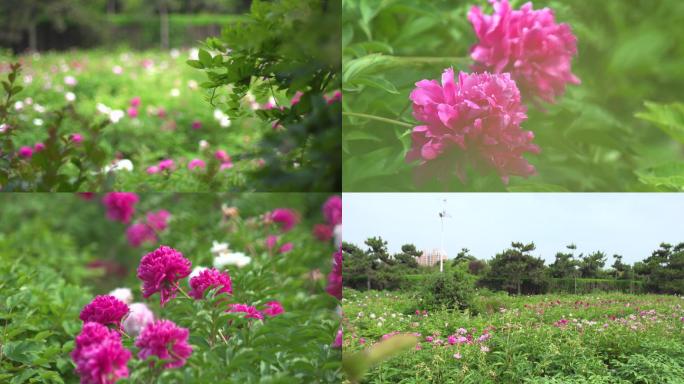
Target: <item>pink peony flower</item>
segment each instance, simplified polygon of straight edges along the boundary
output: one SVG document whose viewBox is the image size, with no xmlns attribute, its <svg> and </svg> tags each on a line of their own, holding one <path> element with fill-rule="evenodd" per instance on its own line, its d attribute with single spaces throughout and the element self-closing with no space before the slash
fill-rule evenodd
<svg viewBox="0 0 684 384">
<path fill-rule="evenodd" d="M 293 249 L 293 243 L 289 242 L 284 244 L 279 248 L 279 253 L 282 254 L 289 252 Z"/>
<path fill-rule="evenodd" d="M 191 262 L 187 259 L 178 251 L 170 247 L 162 245 L 154 251 L 149 253 L 142 258 L 137 270 L 137 277 L 143 281 L 143 297 L 147 298 L 157 292 L 160 292 L 160 303 L 163 307 L 168 301 L 176 296 L 178 280 L 187 277 L 191 271 Z"/>
<path fill-rule="evenodd" d="M 299 218 L 298 214 L 294 211 L 290 209 L 284 208 L 277 208 L 272 211 L 269 216 L 270 220 L 274 222 L 279 224 L 282 231 L 286 232 L 290 230 L 299 222 Z"/>
<path fill-rule="evenodd" d="M 226 312 L 237 313 L 245 313 L 244 318 L 264 319 L 263 314 L 254 307 L 244 304 L 230 304 L 230 309 Z"/>
<path fill-rule="evenodd" d="M 129 109 L 128 107 L 127 113 L 130 118 L 137 118 L 138 116 L 138 109 L 134 107 L 130 107 Z"/>
<path fill-rule="evenodd" d="M 175 164 L 173 160 L 171 159 L 166 159 L 159 162 L 159 167 L 161 171 L 166 170 L 172 170 L 175 168 Z"/>
<path fill-rule="evenodd" d="M 205 162 L 203 160 L 196 158 L 189 162 L 188 167 L 191 170 L 198 167 L 204 169 L 206 166 Z"/>
<path fill-rule="evenodd" d="M 123 222 L 124 223 L 128 223 L 134 214 L 135 206 L 139 200 L 138 195 L 134 193 L 122 192 L 111 192 L 106 194 L 102 200 L 107 209 L 107 216 L 110 220 Z"/>
<path fill-rule="evenodd" d="M 271 250 L 275 247 L 276 243 L 277 245 L 278 237 L 274 235 L 269 235 L 266 240 L 266 247 L 270 250 Z"/>
<path fill-rule="evenodd" d="M 323 205 L 323 212 L 326 219 L 331 226 L 342 224 L 342 198 L 338 195 L 334 195 L 329 198 Z"/>
<path fill-rule="evenodd" d="M 195 120 L 194 122 L 193 120 L 191 127 L 195 130 L 201 129 L 202 125 L 201 121 L 197 120 Z"/>
<path fill-rule="evenodd" d="M 524 93 L 551 103 L 564 93 L 566 84 L 579 84 L 581 80 L 571 73 L 571 60 L 577 53 L 577 40 L 568 25 L 556 23 L 553 11 L 548 8 L 533 10 L 531 2 L 526 3 L 518 10 L 512 10 L 507 0 L 494 2 L 494 15 L 484 15 L 478 7 L 473 7 L 467 15 L 479 40 L 471 49 L 471 58 L 477 62 L 474 68 L 478 71 L 490 71 L 496 73 L 509 73 Z"/>
<path fill-rule="evenodd" d="M 162 118 L 166 117 L 167 114 L 164 108 L 160 107 L 157 110 L 157 117 Z"/>
<path fill-rule="evenodd" d="M 131 356 L 130 352 L 123 347 L 119 334 L 98 323 L 91 322 L 84 324 L 82 331 L 75 339 L 75 348 L 70 354 L 76 366 L 76 371 L 79 375 L 81 384 L 114 384 L 119 378 L 128 377 L 127 363 Z"/>
<path fill-rule="evenodd" d="M 190 296 L 198 300 L 203 299 L 206 290 L 213 288 L 221 287 L 221 290 L 216 291 L 216 295 L 223 293 L 232 294 L 232 283 L 229 274 L 212 268 L 201 271 L 198 276 L 196 276 L 190 279 L 189 283 L 192 289 L 189 293 Z"/>
<path fill-rule="evenodd" d="M 151 212 L 146 215 L 146 221 L 147 225 L 151 227 L 155 232 L 161 232 L 165 230 L 168 225 L 168 221 L 171 215 L 168 211 L 164 210 L 160 210 L 155 212 Z"/>
<path fill-rule="evenodd" d="M 33 154 L 33 150 L 31 147 L 27 146 L 24 146 L 19 149 L 18 154 L 20 157 L 27 158 L 31 158 Z"/>
<path fill-rule="evenodd" d="M 342 298 L 342 282 L 343 284 L 342 275 L 342 271 L 343 257 L 341 247 L 338 251 L 333 254 L 333 267 L 328 277 L 328 284 L 326 290 L 329 294 L 335 297 L 339 300 L 343 299 Z"/>
<path fill-rule="evenodd" d="M 192 352 L 192 348 L 188 343 L 189 332 L 188 329 L 179 327 L 171 321 L 167 320 L 160 320 L 148 325 L 137 338 L 135 344 L 140 350 L 138 356 L 142 361 L 151 356 L 156 356 L 160 359 L 166 361 L 163 368 L 175 368 L 183 366 Z"/>
<path fill-rule="evenodd" d="M 276 301 L 266 302 L 266 307 L 262 312 L 265 316 L 273 317 L 278 315 L 284 313 L 284 310 L 280 302 Z"/>
<path fill-rule="evenodd" d="M 80 134 L 76 133 L 69 135 L 69 140 L 75 144 L 80 144 L 83 140 L 83 136 Z"/>
<path fill-rule="evenodd" d="M 222 162 L 230 162 L 231 160 L 230 156 L 228 155 L 226 151 L 222 150 L 217 150 L 215 153 L 215 157 Z"/>
<path fill-rule="evenodd" d="M 220 171 L 223 171 L 228 169 L 232 169 L 234 166 L 234 165 L 231 161 L 227 162 L 221 163 L 220 167 Z"/>
<path fill-rule="evenodd" d="M 343 340 L 343 331 L 341 327 L 337 331 L 335 339 L 332 345 L 333 348 L 342 348 Z"/>
<path fill-rule="evenodd" d="M 297 91 L 291 100 L 291 106 L 293 106 L 297 104 L 301 101 L 301 97 L 305 94 L 303 92 L 299 91 Z"/>
<path fill-rule="evenodd" d="M 147 168 L 146 171 L 149 174 L 155 174 L 160 172 L 161 170 L 159 166 L 155 165 L 154 165 Z"/>
<path fill-rule="evenodd" d="M 92 301 L 83 308 L 79 316 L 79 317 L 84 323 L 91 322 L 99 323 L 104 325 L 113 324 L 120 328 L 121 320 L 129 311 L 128 306 L 122 301 L 110 295 L 101 295 L 95 297 Z"/>
<path fill-rule="evenodd" d="M 137 108 L 141 103 L 141 98 L 136 96 L 137 97 L 132 98 L 130 102 L 130 106 L 134 108 Z"/>
<path fill-rule="evenodd" d="M 45 144 L 44 144 L 40 142 L 35 144 L 34 143 L 33 151 L 34 149 L 34 153 L 36 153 L 40 152 L 46 148 Z"/>
<path fill-rule="evenodd" d="M 455 335 L 450 335 L 447 340 L 450 345 L 453 345 L 457 343 L 457 339 Z"/>
<path fill-rule="evenodd" d="M 313 235 L 319 240 L 325 242 L 327 242 L 331 240 L 333 236 L 333 227 L 329 225 L 323 224 L 316 224 L 313 228 Z"/>
<path fill-rule="evenodd" d="M 406 156 L 408 162 L 419 160 L 418 174 L 422 177 L 448 177 L 455 174 L 464 182 L 466 178 L 466 164 L 480 171 L 494 170 L 506 184 L 510 175 L 528 176 L 535 173 L 535 168 L 522 156 L 524 152 L 539 153 L 539 148 L 532 143 L 534 136 L 532 132 L 522 130 L 519 125 L 526 117 L 524 106 L 520 102 L 520 95 L 515 83 L 508 74 L 495 75 L 459 73 L 458 82 L 455 82 L 453 69 L 449 68 L 443 73 L 441 86 L 436 80 L 421 80 L 409 96 L 413 102 L 414 117 L 425 124 L 414 128 L 412 134 L 413 146 Z"/>
<path fill-rule="evenodd" d="M 137 247 L 141 246 L 144 242 L 153 243 L 157 243 L 157 237 L 155 231 L 148 225 L 144 223 L 136 223 L 128 227 L 126 231 L 127 240 L 132 247 Z"/>
<path fill-rule="evenodd" d="M 142 330 L 148 325 L 154 322 L 154 313 L 143 303 L 134 303 L 129 306 L 130 311 L 128 316 L 123 320 L 122 325 L 124 330 L 128 335 L 135 336 L 139 335 Z"/>
</svg>

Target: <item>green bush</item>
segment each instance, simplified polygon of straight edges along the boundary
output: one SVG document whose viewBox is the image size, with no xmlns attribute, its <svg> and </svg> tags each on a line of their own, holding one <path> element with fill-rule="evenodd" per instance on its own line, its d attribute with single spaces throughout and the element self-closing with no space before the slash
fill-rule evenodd
<svg viewBox="0 0 684 384">
<path fill-rule="evenodd" d="M 471 307 L 473 298 L 474 288 L 471 282 L 463 272 L 455 271 L 450 274 L 443 273 L 435 274 L 426 280 L 423 297 L 427 308 L 448 308 L 464 310 Z"/>
</svg>

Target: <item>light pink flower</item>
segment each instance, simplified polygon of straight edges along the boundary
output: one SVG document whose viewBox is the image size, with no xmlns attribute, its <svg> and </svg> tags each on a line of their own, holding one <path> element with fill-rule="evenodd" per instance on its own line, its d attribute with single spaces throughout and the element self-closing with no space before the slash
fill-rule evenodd
<svg viewBox="0 0 684 384">
<path fill-rule="evenodd" d="M 161 170 L 159 166 L 155 165 L 154 165 L 147 168 L 146 171 L 149 174 L 155 174 L 160 172 Z"/>
<path fill-rule="evenodd" d="M 222 272 L 213 268 L 211 269 L 206 269 L 202 271 L 196 276 L 190 279 L 189 283 L 192 289 L 188 294 L 197 300 L 203 299 L 205 291 L 209 289 L 221 287 L 216 293 L 216 295 L 223 293 L 232 294 L 232 284 L 230 276 L 227 272 Z"/>
<path fill-rule="evenodd" d="M 102 200 L 107 209 L 107 216 L 110 220 L 119 221 L 127 224 L 132 217 L 135 211 L 135 206 L 139 200 L 138 194 L 126 192 L 110 192 L 105 195 Z"/>
<path fill-rule="evenodd" d="M 343 257 L 341 247 L 338 251 L 333 254 L 333 267 L 328 277 L 328 284 L 326 290 L 329 294 L 335 297 L 339 300 L 343 299 L 342 298 L 342 282 L 343 284 L 342 275 Z"/>
<path fill-rule="evenodd" d="M 577 40 L 568 25 L 556 23 L 553 11 L 548 8 L 534 10 L 530 1 L 517 10 L 512 10 L 507 0 L 494 2 L 494 15 L 484 15 L 478 7 L 473 7 L 468 14 L 468 19 L 472 24 L 479 41 L 471 50 L 471 56 L 477 63 L 475 67 L 477 71 L 489 71 L 497 73 L 510 73 L 524 94 L 529 94 L 552 104 L 557 97 L 564 93 L 566 84 L 579 84 L 581 80 L 571 73 L 571 62 L 577 51 Z"/>
<path fill-rule="evenodd" d="M 297 104 L 301 101 L 301 97 L 305 94 L 303 92 L 299 91 L 297 91 L 291 100 L 291 106 L 293 106 Z"/>
<path fill-rule="evenodd" d="M 244 304 L 230 304 L 230 309 L 226 312 L 237 313 L 245 313 L 244 318 L 263 319 L 263 314 L 259 311 L 253 306 L 251 306 Z"/>
<path fill-rule="evenodd" d="M 143 303 L 134 303 L 129 306 L 130 311 L 128 316 L 123 320 L 122 325 L 124 330 L 128 335 L 135 336 L 139 335 L 142 330 L 148 325 L 154 322 L 154 313 Z"/>
<path fill-rule="evenodd" d="M 96 322 L 89 322 L 84 325 L 82 330 L 75 340 L 75 348 L 70 354 L 76 366 L 76 371 L 79 375 L 81 384 L 114 384 L 119 378 L 128 377 L 127 363 L 131 356 L 130 352 L 123 347 L 119 334 Z"/>
<path fill-rule="evenodd" d="M 469 74 L 461 72 L 456 83 L 453 69 L 449 68 L 443 73 L 441 84 L 434 80 L 421 80 L 409 96 L 413 102 L 413 116 L 425 125 L 414 127 L 412 135 L 413 144 L 405 159 L 410 162 L 418 161 L 417 175 L 423 178 L 450 178 L 453 174 L 466 181 L 466 165 L 482 172 L 495 171 L 506 184 L 510 175 L 529 176 L 535 173 L 535 169 L 522 155 L 527 152 L 538 153 L 540 149 L 532 143 L 534 136 L 531 131 L 523 131 L 519 125 L 526 118 L 525 109 L 520 100 L 520 93 L 508 74 Z"/>
<path fill-rule="evenodd" d="M 91 322 L 96 322 L 104 325 L 113 324 L 119 329 L 123 317 L 129 312 L 128 306 L 122 301 L 110 295 L 101 295 L 96 297 L 82 309 L 79 317 L 84 323 Z"/>
<path fill-rule="evenodd" d="M 273 317 L 281 314 L 284 313 L 284 310 L 281 303 L 277 301 L 271 301 L 266 303 L 266 307 L 262 312 L 265 316 Z"/>
<path fill-rule="evenodd" d="M 25 158 L 31 158 L 33 155 L 33 150 L 31 147 L 27 146 L 23 146 L 19 149 L 18 154 L 19 156 Z"/>
<path fill-rule="evenodd" d="M 231 161 L 227 162 L 221 163 L 220 167 L 220 171 L 223 171 L 228 169 L 232 169 L 234 166 L 234 165 Z"/>
<path fill-rule="evenodd" d="M 458 352 L 453 355 L 454 359 L 461 359 L 462 357 L 461 353 L 459 352 Z"/>
<path fill-rule="evenodd" d="M 191 273 L 191 262 L 187 259 L 178 251 L 170 247 L 165 246 L 161 246 L 156 250 L 149 253 L 142 258 L 137 271 L 137 277 L 143 281 L 143 297 L 147 298 L 157 292 L 160 292 L 160 303 L 163 307 L 168 301 L 176 296 L 178 280 L 185 278 Z"/>
<path fill-rule="evenodd" d="M 278 237 L 274 235 L 269 235 L 266 240 L 266 247 L 270 250 L 271 250 L 275 247 L 276 243 L 277 245 Z"/>
<path fill-rule="evenodd" d="M 135 344 L 140 350 L 138 356 L 141 360 L 145 360 L 151 356 L 155 356 L 160 359 L 165 361 L 164 368 L 175 368 L 183 366 L 192 352 L 192 348 L 188 343 L 188 339 L 189 333 L 188 329 L 179 327 L 171 321 L 167 320 L 160 320 L 147 326 L 137 338 Z"/>
<path fill-rule="evenodd" d="M 198 167 L 204 169 L 206 166 L 205 162 L 203 160 L 196 158 L 189 162 L 188 167 L 191 170 Z"/>
</svg>

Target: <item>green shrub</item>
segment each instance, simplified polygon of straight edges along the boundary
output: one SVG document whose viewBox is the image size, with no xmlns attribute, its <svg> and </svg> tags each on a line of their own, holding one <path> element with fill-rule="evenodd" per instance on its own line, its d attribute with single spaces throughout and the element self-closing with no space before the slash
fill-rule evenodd
<svg viewBox="0 0 684 384">
<path fill-rule="evenodd" d="M 435 274 L 426 280 L 425 284 L 424 295 L 425 303 L 427 308 L 443 308 L 443 307 L 463 310 L 471 307 L 473 298 L 474 287 L 465 274 L 459 271 L 455 271 L 450 274 L 443 273 Z"/>
</svg>

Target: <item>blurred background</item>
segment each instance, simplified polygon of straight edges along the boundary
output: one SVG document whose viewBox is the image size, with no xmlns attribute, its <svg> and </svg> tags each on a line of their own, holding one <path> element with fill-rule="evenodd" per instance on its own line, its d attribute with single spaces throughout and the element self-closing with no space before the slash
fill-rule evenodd
<svg viewBox="0 0 684 384">
<path fill-rule="evenodd" d="M 91 48 L 96 46 L 133 48 L 138 49 L 186 47 L 206 38 L 220 33 L 220 28 L 233 18 L 249 10 L 252 0 L 20 0 L 0 0 L 0 47 L 10 48 L 14 54 L 29 51 L 64 50 L 75 48 Z"/>
</svg>

